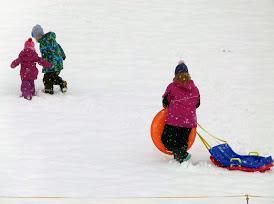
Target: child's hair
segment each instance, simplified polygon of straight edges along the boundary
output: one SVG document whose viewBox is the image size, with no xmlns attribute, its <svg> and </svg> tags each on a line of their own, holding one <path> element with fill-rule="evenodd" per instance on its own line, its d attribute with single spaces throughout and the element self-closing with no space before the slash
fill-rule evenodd
<svg viewBox="0 0 274 204">
<path fill-rule="evenodd" d="M 185 72 L 181 72 L 181 73 L 176 74 L 173 80 L 174 81 L 183 83 L 188 81 L 191 80 L 191 77 L 189 73 Z"/>
</svg>

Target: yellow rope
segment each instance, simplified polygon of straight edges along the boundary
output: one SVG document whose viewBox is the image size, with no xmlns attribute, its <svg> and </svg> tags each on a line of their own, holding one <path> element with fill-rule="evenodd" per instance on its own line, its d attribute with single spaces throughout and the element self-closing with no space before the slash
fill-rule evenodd
<svg viewBox="0 0 274 204">
<path fill-rule="evenodd" d="M 219 141 L 226 143 L 228 142 L 215 136 L 210 133 L 198 123 L 198 126 L 205 132 L 210 136 L 216 140 Z"/>
<path fill-rule="evenodd" d="M 202 136 L 198 131 L 197 134 L 201 140 L 202 142 L 208 150 L 212 148 L 211 147 L 209 144 Z"/>
</svg>

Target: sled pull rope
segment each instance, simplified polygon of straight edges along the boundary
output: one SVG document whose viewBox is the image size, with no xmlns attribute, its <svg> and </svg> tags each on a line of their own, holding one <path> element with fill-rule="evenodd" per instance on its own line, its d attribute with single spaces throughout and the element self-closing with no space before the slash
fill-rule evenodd
<svg viewBox="0 0 274 204">
<path fill-rule="evenodd" d="M 207 141 L 201 136 L 202 135 L 197 132 L 197 134 L 201 140 L 204 145 L 208 150 L 212 148 L 211 147 Z"/>
<path fill-rule="evenodd" d="M 220 141 L 224 143 L 226 143 L 228 142 L 215 136 L 210 133 L 198 123 L 198 126 L 206 133 L 213 138 L 218 141 Z"/>
</svg>

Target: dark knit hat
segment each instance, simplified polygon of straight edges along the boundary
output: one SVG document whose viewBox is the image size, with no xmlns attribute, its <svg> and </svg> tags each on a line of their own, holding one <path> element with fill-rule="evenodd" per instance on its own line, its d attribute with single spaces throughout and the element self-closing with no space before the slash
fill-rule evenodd
<svg viewBox="0 0 274 204">
<path fill-rule="evenodd" d="M 181 73 L 188 73 L 188 69 L 184 62 L 185 61 L 179 61 L 178 65 L 176 67 L 175 71 L 175 75 Z"/>
</svg>

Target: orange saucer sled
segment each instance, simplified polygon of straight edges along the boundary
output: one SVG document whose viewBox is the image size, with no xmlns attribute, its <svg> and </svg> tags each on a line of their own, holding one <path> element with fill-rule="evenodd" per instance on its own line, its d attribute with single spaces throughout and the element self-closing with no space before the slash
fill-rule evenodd
<svg viewBox="0 0 274 204">
<path fill-rule="evenodd" d="M 161 137 L 164 129 L 165 123 L 167 117 L 168 111 L 167 109 L 163 109 L 158 113 L 157 114 L 154 118 L 151 125 L 151 137 L 154 144 L 160 151 L 166 154 L 173 155 L 171 154 L 173 153 L 166 149 L 161 140 Z M 196 135 L 196 128 L 192 128 L 192 129 L 189 136 L 188 145 L 188 149 L 190 149 L 190 148 L 194 142 Z"/>
</svg>

